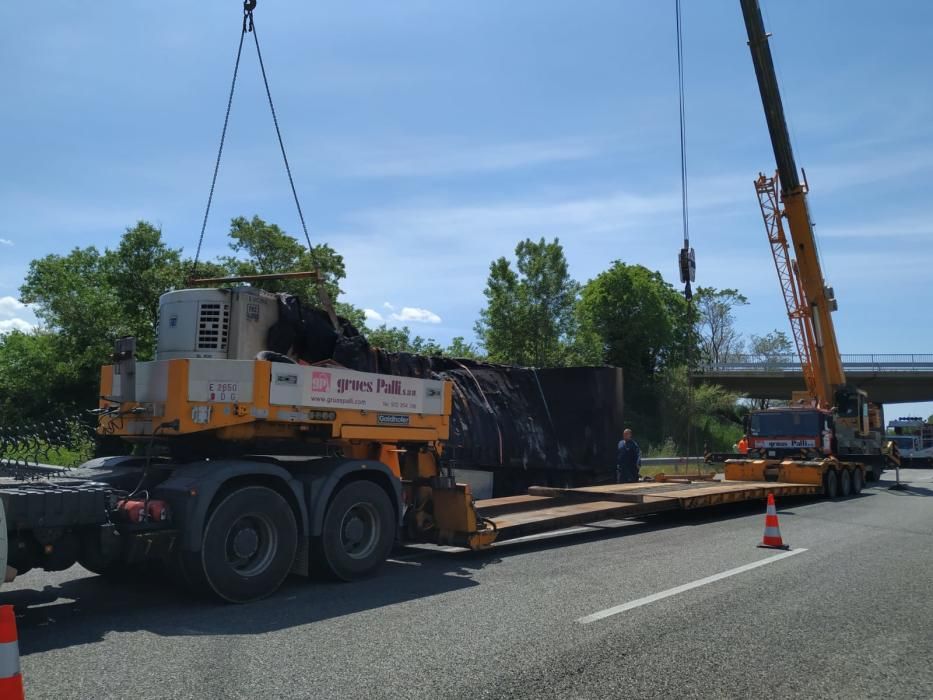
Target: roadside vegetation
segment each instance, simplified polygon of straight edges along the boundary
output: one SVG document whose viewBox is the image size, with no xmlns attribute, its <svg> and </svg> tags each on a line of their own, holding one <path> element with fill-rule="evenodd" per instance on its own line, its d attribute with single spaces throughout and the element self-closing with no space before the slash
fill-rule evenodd
<svg viewBox="0 0 933 700">
<path fill-rule="evenodd" d="M 691 304 L 657 272 L 619 259 L 592 279 L 582 283 L 572 279 L 560 240 L 528 239 L 518 242 L 513 259 L 502 257 L 491 262 L 484 292 L 486 302 L 474 326 L 475 342 L 460 336 L 445 346 L 402 327 L 382 326 L 366 329 L 364 311 L 342 301 L 340 285 L 346 274 L 343 258 L 325 243 L 310 251 L 281 229 L 256 217 L 231 220 L 228 254 L 197 264 L 166 244 L 158 227 L 143 221 L 126 230 L 116 248 L 76 248 L 66 255 L 53 254 L 32 261 L 20 292 L 22 301 L 32 306 L 42 325 L 29 333 L 14 331 L 0 336 L 0 425 L 9 430 L 54 415 L 73 414 L 96 404 L 100 365 L 109 357 L 116 337 L 135 335 L 141 360 L 153 358 L 159 295 L 184 285 L 190 275 L 266 274 L 320 267 L 338 312 L 364 331 L 371 343 L 387 350 L 460 357 L 539 367 L 611 365 L 624 369 L 627 424 L 634 429 L 646 455 L 700 454 L 703 449 L 728 449 L 739 439 L 748 402 L 713 385 L 690 386 L 689 371 L 702 363 L 724 361 L 747 350 L 764 358 L 786 355 L 792 346 L 780 331 L 745 341 L 735 326 L 734 309 L 748 302 L 738 290 L 699 287 Z M 291 291 L 307 302 L 317 298 L 307 280 L 269 283 L 269 291 Z M 67 447 L 55 446 L 43 451 L 46 460 L 69 464 L 76 456 Z"/>
</svg>

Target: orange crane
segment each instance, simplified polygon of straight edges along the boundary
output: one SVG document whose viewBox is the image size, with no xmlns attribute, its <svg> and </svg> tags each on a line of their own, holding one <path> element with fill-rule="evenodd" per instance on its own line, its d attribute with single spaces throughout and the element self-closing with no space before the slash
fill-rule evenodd
<svg viewBox="0 0 933 700">
<path fill-rule="evenodd" d="M 726 460 L 727 479 L 777 479 L 801 483 L 822 483 L 826 493 L 832 497 L 858 492 L 864 480 L 876 478 L 887 464 L 897 459 L 883 445 L 884 428 L 880 408 L 870 405 L 865 392 L 846 381 L 831 313 L 838 309 L 834 291 L 825 283 L 808 206 L 808 185 L 805 173 L 799 174 L 790 141 L 767 34 L 764 27 L 758 0 L 740 0 L 748 37 L 748 41 L 778 170 L 772 178 L 760 173 L 755 185 L 807 390 L 793 393 L 791 406 L 751 412 L 748 427 L 748 456 Z"/>
</svg>

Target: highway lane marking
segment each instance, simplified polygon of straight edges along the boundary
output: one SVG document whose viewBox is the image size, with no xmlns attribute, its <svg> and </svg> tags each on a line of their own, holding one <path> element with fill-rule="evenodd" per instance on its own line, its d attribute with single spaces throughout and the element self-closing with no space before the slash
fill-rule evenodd
<svg viewBox="0 0 933 700">
<path fill-rule="evenodd" d="M 616 606 L 579 618 L 577 622 L 587 624 L 688 591 L 730 577 L 752 570 L 807 551 L 806 547 L 783 552 L 783 553 L 710 576 Z"/>
</svg>

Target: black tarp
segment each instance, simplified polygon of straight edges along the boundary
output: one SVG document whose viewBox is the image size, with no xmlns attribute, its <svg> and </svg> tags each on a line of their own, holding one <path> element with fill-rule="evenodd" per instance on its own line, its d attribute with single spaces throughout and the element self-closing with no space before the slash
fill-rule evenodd
<svg viewBox="0 0 933 700">
<path fill-rule="evenodd" d="M 454 386 L 450 436 L 443 459 L 454 467 L 493 470 L 519 486 L 523 474 L 529 481 L 580 484 L 608 477 L 614 471 L 616 445 L 623 429 L 622 369 L 611 367 L 585 367 L 537 369 L 494 364 L 472 360 L 388 352 L 372 346 L 347 320 L 341 319 L 345 329 L 339 339 L 322 310 L 297 306 L 292 297 L 280 295 L 280 320 L 269 332 L 269 350 L 290 354 L 312 364 L 330 359 L 349 369 L 403 376 L 451 380 Z"/>
</svg>

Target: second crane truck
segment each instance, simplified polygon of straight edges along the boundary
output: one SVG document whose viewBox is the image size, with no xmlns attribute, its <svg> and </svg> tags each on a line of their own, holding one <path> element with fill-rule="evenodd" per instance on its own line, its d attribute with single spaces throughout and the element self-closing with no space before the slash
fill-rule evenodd
<svg viewBox="0 0 933 700">
<path fill-rule="evenodd" d="M 798 174 L 769 45 L 769 37 L 764 28 L 758 0 L 741 0 L 748 41 L 777 166 L 775 176 L 760 175 L 755 185 L 806 386 L 804 392 L 794 392 L 790 406 L 752 412 L 747 425 L 748 455 L 726 460 L 725 472 L 728 479 L 760 480 L 765 479 L 820 484 L 830 497 L 860 492 L 865 480 L 875 480 L 887 464 L 896 462 L 896 456 L 884 443 L 884 426 L 881 408 L 869 403 L 866 392 L 846 381 L 831 313 L 838 308 L 833 289 L 825 283 L 807 201 L 808 185 L 805 175 Z"/>
</svg>

